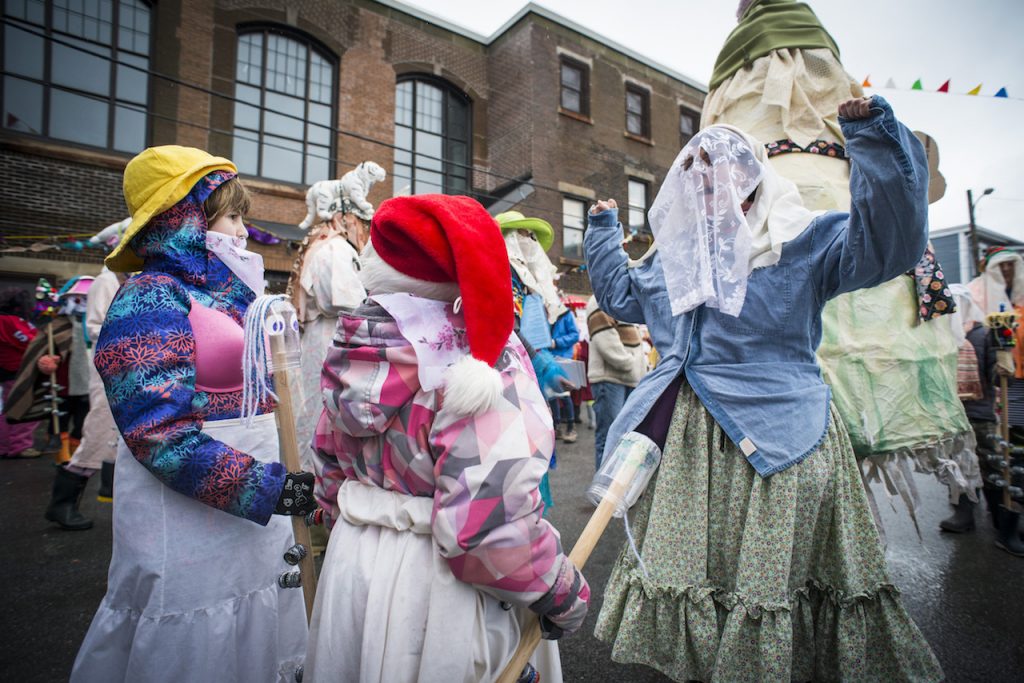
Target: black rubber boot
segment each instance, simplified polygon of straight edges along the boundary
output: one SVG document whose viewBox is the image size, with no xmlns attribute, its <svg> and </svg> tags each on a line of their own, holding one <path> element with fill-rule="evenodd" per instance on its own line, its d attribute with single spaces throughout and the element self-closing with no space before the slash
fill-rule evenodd
<svg viewBox="0 0 1024 683">
<path fill-rule="evenodd" d="M 941 521 L 939 525 L 942 530 L 954 533 L 965 533 L 975 530 L 975 524 L 973 511 L 976 503 L 970 501 L 966 494 L 961 494 L 958 501 L 954 506 L 955 510 L 954 514 L 950 517 Z"/>
<path fill-rule="evenodd" d="M 97 494 L 98 501 L 107 503 L 112 502 L 113 498 L 114 470 L 114 462 L 103 462 L 100 474 L 100 485 Z"/>
<path fill-rule="evenodd" d="M 1001 504 L 998 509 L 999 523 L 996 546 L 1015 556 L 1024 557 L 1024 543 L 1018 534 L 1018 529 L 1021 513 L 1018 509 L 1008 509 Z"/>
<path fill-rule="evenodd" d="M 993 528 L 998 529 L 999 524 L 998 517 L 999 519 L 998 509 L 1002 501 L 1002 494 L 1000 490 L 992 488 L 984 487 L 982 490 L 991 519 Z"/>
<path fill-rule="evenodd" d="M 87 530 L 93 526 L 93 521 L 84 517 L 78 510 L 78 505 L 89 478 L 73 473 L 62 467 L 57 467 L 57 472 L 54 482 L 50 503 L 45 513 L 45 519 L 58 524 L 63 528 L 69 530 Z"/>
</svg>

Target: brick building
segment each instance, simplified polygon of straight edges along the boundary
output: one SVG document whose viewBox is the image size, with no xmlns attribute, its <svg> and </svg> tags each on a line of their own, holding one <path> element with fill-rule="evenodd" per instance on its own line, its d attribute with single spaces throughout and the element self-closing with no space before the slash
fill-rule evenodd
<svg viewBox="0 0 1024 683">
<path fill-rule="evenodd" d="M 4 3 L 3 120 L 0 136 L 0 226 L 5 248 L 29 246 L 48 234 L 69 243 L 125 216 L 120 177 L 126 162 L 146 145 L 177 144 L 196 146 L 233 159 L 254 193 L 253 223 L 285 240 L 263 250 L 271 282 L 281 283 L 292 263 L 289 240 L 302 236 L 294 226 L 305 216 L 304 193 L 311 181 L 340 176 L 364 159 L 377 161 L 390 177 L 374 187 L 369 199 L 376 204 L 395 193 L 442 192 L 472 194 L 494 213 L 512 208 L 547 219 L 557 230 L 551 258 L 569 272 L 560 283 L 567 292 L 587 293 L 590 283 L 579 269 L 585 209 L 596 197 L 617 197 L 623 220 L 638 235 L 629 249 L 641 252 L 649 241 L 644 212 L 683 141 L 697 126 L 704 87 L 531 3 L 489 37 L 477 35 L 392 0 L 159 0 L 22 0 Z M 99 249 L 62 249 L 0 254 L 0 278 L 26 281 L 42 274 L 61 279 L 79 272 L 97 272 L 103 255 Z"/>
</svg>

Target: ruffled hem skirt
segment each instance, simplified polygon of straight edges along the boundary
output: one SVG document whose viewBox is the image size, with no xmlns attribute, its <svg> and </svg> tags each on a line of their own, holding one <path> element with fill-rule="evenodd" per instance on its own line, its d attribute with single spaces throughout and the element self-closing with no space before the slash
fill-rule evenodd
<svg viewBox="0 0 1024 683">
<path fill-rule="evenodd" d="M 631 513 L 637 553 L 626 546 L 613 570 L 595 632 L 598 638 L 612 644 L 614 661 L 648 665 L 679 681 L 941 681 L 942 670 L 922 635 L 900 603 L 898 590 L 891 584 L 850 441 L 834 410 L 828 431 L 819 448 L 804 461 L 766 479 L 760 478 L 735 446 L 730 443 L 687 385 L 679 395 L 661 466 L 643 497 Z"/>
</svg>

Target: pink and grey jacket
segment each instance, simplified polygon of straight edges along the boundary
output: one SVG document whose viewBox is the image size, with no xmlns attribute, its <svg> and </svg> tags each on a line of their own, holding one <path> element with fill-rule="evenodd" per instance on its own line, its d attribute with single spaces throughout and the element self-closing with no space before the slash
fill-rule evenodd
<svg viewBox="0 0 1024 683">
<path fill-rule="evenodd" d="M 558 532 L 542 517 L 543 505 L 538 488 L 553 450 L 552 421 L 525 350 L 518 341 L 510 341 L 496 365 L 503 381 L 503 394 L 494 407 L 474 415 L 453 414 L 444 407 L 444 389 L 425 391 L 420 384 L 415 350 L 386 311 L 371 301 L 341 318 L 323 370 L 321 384 L 325 405 L 315 433 L 318 471 L 316 494 L 331 527 L 338 516 L 337 493 L 346 478 L 410 495 L 433 498 L 432 535 L 455 577 L 497 598 L 539 613 L 548 636 L 576 631 L 585 617 L 590 593 L 586 581 L 562 551 Z"/>
</svg>

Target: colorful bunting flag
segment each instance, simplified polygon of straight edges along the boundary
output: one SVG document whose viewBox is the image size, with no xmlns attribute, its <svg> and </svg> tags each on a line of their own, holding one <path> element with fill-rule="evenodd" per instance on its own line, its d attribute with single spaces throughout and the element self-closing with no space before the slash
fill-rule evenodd
<svg viewBox="0 0 1024 683">
<path fill-rule="evenodd" d="M 920 79 L 917 79 L 911 87 L 911 90 L 923 90 L 922 84 Z"/>
<path fill-rule="evenodd" d="M 976 87 L 966 93 L 968 95 L 976 96 L 980 94 L 980 89 L 981 91 L 982 84 L 978 84 Z"/>
<path fill-rule="evenodd" d="M 872 87 L 872 85 L 870 81 L 870 75 L 868 75 L 864 80 L 862 84 L 862 87 Z"/>
<path fill-rule="evenodd" d="M 996 97 L 1008 98 L 1008 94 L 1006 89 L 1007 88 L 1003 87 L 999 89 L 999 91 L 993 96 Z"/>
<path fill-rule="evenodd" d="M 887 81 L 885 85 L 885 88 L 890 89 L 896 89 L 897 87 L 895 82 L 894 79 L 890 77 Z"/>
<path fill-rule="evenodd" d="M 937 92 L 945 93 L 949 93 L 950 82 L 949 78 L 943 85 L 938 88 Z"/>
</svg>

